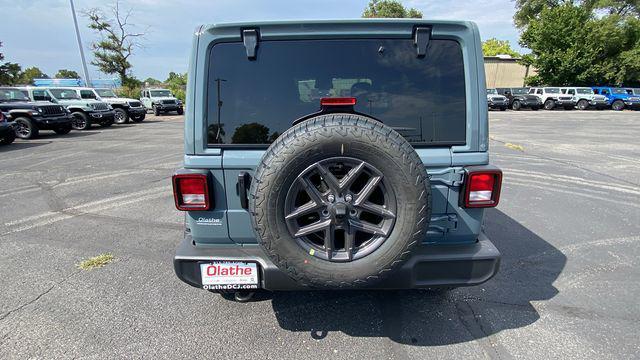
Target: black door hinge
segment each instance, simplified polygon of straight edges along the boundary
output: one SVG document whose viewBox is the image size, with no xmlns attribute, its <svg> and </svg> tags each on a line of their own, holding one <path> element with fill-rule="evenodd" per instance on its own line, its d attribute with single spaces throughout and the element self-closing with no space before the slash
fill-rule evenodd
<svg viewBox="0 0 640 360">
<path fill-rule="evenodd" d="M 416 47 L 417 57 L 425 57 L 426 55 L 431 36 L 432 29 L 429 27 L 416 27 L 414 33 L 414 44 Z"/>
<path fill-rule="evenodd" d="M 247 58 L 250 60 L 255 60 L 257 55 L 257 50 L 259 39 L 259 33 L 257 29 L 243 29 L 241 34 L 244 45 L 246 50 Z"/>
</svg>

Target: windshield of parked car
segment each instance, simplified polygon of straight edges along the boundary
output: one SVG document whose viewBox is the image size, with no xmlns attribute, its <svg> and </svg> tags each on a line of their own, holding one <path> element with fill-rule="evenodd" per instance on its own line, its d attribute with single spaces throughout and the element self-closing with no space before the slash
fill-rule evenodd
<svg viewBox="0 0 640 360">
<path fill-rule="evenodd" d="M 487 94 L 497 95 L 498 93 L 496 89 L 487 89 Z"/>
<path fill-rule="evenodd" d="M 640 95 L 640 88 L 636 88 L 632 89 L 633 94 L 636 95 Z"/>
<path fill-rule="evenodd" d="M 624 94 L 626 95 L 627 93 L 625 89 L 621 89 L 619 88 L 617 89 L 612 89 L 612 93 L 615 94 Z"/>
<path fill-rule="evenodd" d="M 594 93 L 592 89 L 588 88 L 578 88 L 577 91 L 578 94 L 592 94 Z"/>
<path fill-rule="evenodd" d="M 18 89 L 8 88 L 3 88 L 1 89 L 0 90 L 0 101 L 3 102 L 29 101 L 29 99 L 23 92 Z"/>
<path fill-rule="evenodd" d="M 545 92 L 548 93 L 554 94 L 558 94 L 560 93 L 560 89 L 558 88 L 545 88 Z"/>
<path fill-rule="evenodd" d="M 108 89 L 96 89 L 96 91 L 100 97 L 111 98 L 116 98 L 117 96 L 112 90 Z"/>
<path fill-rule="evenodd" d="M 528 88 L 514 88 L 510 91 L 512 91 L 512 94 L 522 95 L 523 94 L 527 94 L 529 90 Z"/>
<path fill-rule="evenodd" d="M 71 100 L 80 99 L 80 98 L 74 89 L 50 89 L 49 90 L 56 99 L 61 100 Z"/>
<path fill-rule="evenodd" d="M 171 97 L 173 96 L 169 90 L 151 90 L 150 93 L 152 97 Z"/>
<path fill-rule="evenodd" d="M 211 48 L 207 83 L 208 129 L 208 144 L 269 144 L 290 127 L 295 120 L 320 111 L 320 99 L 328 97 L 352 97 L 356 99 L 355 111 L 377 118 L 397 131 L 413 144 L 465 144 L 466 126 L 466 101 L 464 63 L 461 45 L 455 40 L 435 39 L 430 41 L 426 57 L 417 57 L 413 39 L 350 39 L 322 40 L 294 40 L 260 41 L 258 58 L 248 61 L 245 45 L 241 42 L 219 43 Z"/>
</svg>

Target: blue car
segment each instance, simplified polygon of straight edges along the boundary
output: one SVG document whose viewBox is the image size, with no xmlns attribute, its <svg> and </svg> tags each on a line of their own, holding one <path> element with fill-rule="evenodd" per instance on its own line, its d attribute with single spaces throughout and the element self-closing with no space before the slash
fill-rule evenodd
<svg viewBox="0 0 640 360">
<path fill-rule="evenodd" d="M 604 95 L 607 99 L 608 103 L 613 110 L 620 111 L 626 108 L 635 109 L 640 109 L 640 96 L 635 94 L 632 90 L 623 88 L 609 87 L 593 87 L 595 94 Z"/>
</svg>

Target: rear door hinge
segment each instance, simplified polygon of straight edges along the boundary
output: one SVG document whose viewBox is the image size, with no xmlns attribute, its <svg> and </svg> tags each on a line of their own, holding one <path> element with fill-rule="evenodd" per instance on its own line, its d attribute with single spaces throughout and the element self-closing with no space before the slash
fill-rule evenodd
<svg viewBox="0 0 640 360">
<path fill-rule="evenodd" d="M 464 182 L 464 178 L 465 172 L 463 168 L 458 168 L 460 169 L 454 169 L 452 175 L 452 177 L 451 186 L 461 186 Z"/>
<path fill-rule="evenodd" d="M 247 58 L 250 60 L 255 60 L 257 56 L 257 51 L 259 40 L 259 33 L 257 29 L 243 29 L 241 32 L 242 39 L 246 50 Z"/>
<path fill-rule="evenodd" d="M 452 169 L 448 167 L 447 169 L 431 171 L 428 173 L 431 184 L 441 184 L 446 185 L 450 187 L 454 187 L 461 186 L 464 181 L 464 175 L 465 173 L 464 168 L 456 168 Z"/>
<path fill-rule="evenodd" d="M 414 44 L 416 48 L 417 53 L 417 57 L 425 57 L 426 55 L 431 36 L 432 31 L 431 27 L 416 27 L 414 31 Z"/>
</svg>

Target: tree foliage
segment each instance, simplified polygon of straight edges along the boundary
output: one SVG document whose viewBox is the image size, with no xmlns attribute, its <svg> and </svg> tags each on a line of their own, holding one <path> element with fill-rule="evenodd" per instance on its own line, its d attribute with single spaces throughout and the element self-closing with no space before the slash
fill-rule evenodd
<svg viewBox="0 0 640 360">
<path fill-rule="evenodd" d="M 186 97 L 187 73 L 179 74 L 181 73 L 170 72 L 168 77 L 165 82 L 174 95 L 179 99 L 184 101 Z"/>
<path fill-rule="evenodd" d="M 33 84 L 33 80 L 37 78 L 49 78 L 49 76 L 43 72 L 37 67 L 33 66 L 35 67 L 30 67 L 21 72 L 19 80 L 20 85 L 21 84 L 25 84 L 29 85 Z"/>
<path fill-rule="evenodd" d="M 499 40 L 495 38 L 491 38 L 486 40 L 482 43 L 483 56 L 509 55 L 514 58 L 519 58 L 521 55 L 516 51 L 512 49 L 510 44 L 508 40 Z"/>
<path fill-rule="evenodd" d="M 160 80 L 150 77 L 149 77 L 142 82 L 149 85 L 158 85 L 162 83 Z"/>
<path fill-rule="evenodd" d="M 636 17 L 619 15 L 595 16 L 592 7 L 568 3 L 560 6 L 545 8 L 535 17 L 531 19 L 521 36 L 520 44 L 532 50 L 524 60 L 537 68 L 537 74 L 527 80 L 530 85 L 544 84 L 560 86 L 565 85 L 589 85 L 606 84 L 633 85 L 638 84 L 640 72 L 640 22 Z"/>
<path fill-rule="evenodd" d="M 64 69 L 61 69 L 55 74 L 55 78 L 62 79 L 76 79 L 81 78 L 79 74 L 76 71 Z"/>
<path fill-rule="evenodd" d="M 20 77 L 21 71 L 21 67 L 18 63 L 4 62 L 3 61 L 5 57 L 4 54 L 0 52 L 0 85 L 14 85 L 18 83 Z M 2 46 L 2 42 L 0 42 L 0 49 Z"/>
<path fill-rule="evenodd" d="M 93 9 L 85 11 L 84 15 L 88 18 L 89 23 L 88 27 L 98 33 L 100 37 L 99 41 L 92 43 L 92 47 L 94 58 L 91 64 L 98 67 L 101 72 L 108 74 L 117 74 L 122 82 L 123 86 L 134 86 L 139 82 L 132 77 L 130 73 L 132 66 L 129 60 L 133 54 L 135 49 L 141 47 L 140 39 L 144 36 L 144 32 L 132 32 L 133 25 L 130 21 L 133 10 L 131 9 L 124 11 L 120 8 L 119 0 L 114 5 L 110 7 L 110 13 L 111 17 L 99 9 Z"/>
<path fill-rule="evenodd" d="M 399 1 L 393 0 L 371 0 L 361 16 L 364 18 L 422 18 L 423 16 L 422 12 L 414 8 L 406 9 Z"/>
<path fill-rule="evenodd" d="M 591 12 L 601 10 L 608 14 L 622 16 L 640 16 L 640 0 L 514 0 L 516 4 L 516 11 L 514 17 L 514 22 L 517 27 L 522 29 L 526 28 L 532 20 L 538 19 L 544 9 L 551 9 L 562 6 L 573 6 L 580 7 Z"/>
</svg>

